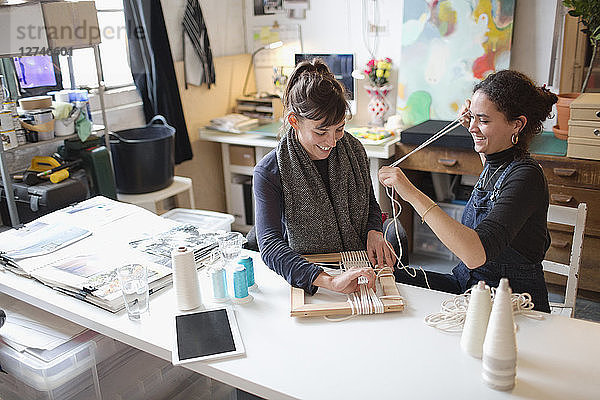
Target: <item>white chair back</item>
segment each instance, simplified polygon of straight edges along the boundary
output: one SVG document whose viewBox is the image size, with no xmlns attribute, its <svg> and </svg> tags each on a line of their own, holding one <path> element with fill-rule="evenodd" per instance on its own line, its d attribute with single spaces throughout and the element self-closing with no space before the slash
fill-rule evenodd
<svg viewBox="0 0 600 400">
<path fill-rule="evenodd" d="M 573 235 L 569 265 L 547 260 L 542 261 L 543 270 L 568 277 L 567 281 L 565 295 L 565 301 L 562 303 L 551 303 L 552 314 L 556 313 L 572 317 L 575 306 L 578 284 L 579 272 L 585 225 L 587 214 L 587 207 L 586 203 L 580 203 L 578 207 L 574 208 L 556 205 L 549 205 L 547 222 L 570 226 L 573 227 Z"/>
</svg>

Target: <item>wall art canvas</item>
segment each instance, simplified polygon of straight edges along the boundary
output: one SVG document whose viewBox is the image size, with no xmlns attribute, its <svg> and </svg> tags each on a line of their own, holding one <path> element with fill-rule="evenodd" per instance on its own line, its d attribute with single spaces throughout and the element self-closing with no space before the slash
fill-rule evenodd
<svg viewBox="0 0 600 400">
<path fill-rule="evenodd" d="M 454 120 L 461 105 L 472 94 L 473 85 L 495 71 L 509 68 L 514 15 L 515 0 L 404 0 L 401 61 L 398 67 L 398 90 L 397 113 L 401 115 L 406 126 L 412 126 L 429 119 Z"/>
</svg>

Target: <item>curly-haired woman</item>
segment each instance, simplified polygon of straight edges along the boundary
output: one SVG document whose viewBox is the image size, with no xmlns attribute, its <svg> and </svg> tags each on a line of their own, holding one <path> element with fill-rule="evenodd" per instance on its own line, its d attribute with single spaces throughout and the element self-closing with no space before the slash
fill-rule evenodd
<svg viewBox="0 0 600 400">
<path fill-rule="evenodd" d="M 484 168 L 465 208 L 461 223 L 455 221 L 410 182 L 399 168 L 383 167 L 379 173 L 379 181 L 387 187 L 393 186 L 402 198 L 409 202 L 438 237 L 461 261 L 449 274 L 426 272 L 426 278 L 431 288 L 458 294 L 463 292 L 481 280 L 494 287 L 498 285 L 500 278 L 507 277 L 514 292 L 529 292 L 536 310 L 549 312 L 548 295 L 541 264 L 550 243 L 547 221 L 549 198 L 547 182 L 539 164 L 529 156 L 528 147 L 533 137 L 542 131 L 542 123 L 550 114 L 557 97 L 544 87 L 538 87 L 524 74 L 510 70 L 503 70 L 493 74 L 475 86 L 472 98 L 467 101 L 461 112 L 469 111 L 463 120 L 474 140 L 474 149 L 481 157 Z M 418 271 L 414 279 L 403 269 L 397 272 L 397 279 L 408 284 L 426 286 L 424 272 Z"/>
</svg>

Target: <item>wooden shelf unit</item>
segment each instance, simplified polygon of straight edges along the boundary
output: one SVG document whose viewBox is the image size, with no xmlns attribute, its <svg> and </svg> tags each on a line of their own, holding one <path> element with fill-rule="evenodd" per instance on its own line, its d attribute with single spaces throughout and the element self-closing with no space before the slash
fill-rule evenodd
<svg viewBox="0 0 600 400">
<path fill-rule="evenodd" d="M 236 99 L 236 112 L 252 118 L 258 118 L 263 123 L 274 122 L 283 116 L 283 106 L 280 97 L 267 98 L 241 97 L 241 98 Z"/>
</svg>

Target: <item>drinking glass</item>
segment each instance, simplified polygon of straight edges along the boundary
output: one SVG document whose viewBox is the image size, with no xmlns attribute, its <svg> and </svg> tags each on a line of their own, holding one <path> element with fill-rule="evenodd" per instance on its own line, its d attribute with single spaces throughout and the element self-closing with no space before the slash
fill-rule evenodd
<svg viewBox="0 0 600 400">
<path fill-rule="evenodd" d="M 243 237 L 242 233 L 236 232 L 228 232 L 218 237 L 218 242 L 221 253 L 226 264 L 231 266 L 240 255 L 242 249 Z"/>
<path fill-rule="evenodd" d="M 233 299 L 235 298 L 233 277 L 237 259 L 241 254 L 243 239 L 243 235 L 238 232 L 228 232 L 219 236 L 218 239 L 219 249 L 225 264 L 225 267 L 227 272 L 226 277 L 229 296 Z"/>
<path fill-rule="evenodd" d="M 141 319 L 141 315 L 149 311 L 149 291 L 147 277 L 147 269 L 145 265 L 139 264 L 130 264 L 117 268 L 117 274 L 122 291 L 129 319 L 136 321 Z"/>
</svg>

